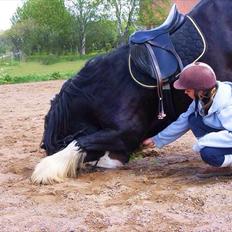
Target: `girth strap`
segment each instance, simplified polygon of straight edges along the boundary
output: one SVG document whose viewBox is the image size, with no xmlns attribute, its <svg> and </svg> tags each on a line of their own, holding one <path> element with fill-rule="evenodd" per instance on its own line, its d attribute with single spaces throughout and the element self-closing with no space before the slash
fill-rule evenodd
<svg viewBox="0 0 232 232">
<path fill-rule="evenodd" d="M 151 61 L 153 73 L 152 77 L 156 79 L 157 76 L 157 90 L 159 101 L 159 108 L 158 119 L 162 119 L 167 115 L 164 113 L 163 98 L 162 85 L 161 74 L 158 63 L 157 59 L 151 46 L 149 43 L 145 43 L 145 45 L 147 48 L 151 57 Z"/>
<path fill-rule="evenodd" d="M 182 61 L 180 57 L 176 51 L 173 45 L 174 44 L 170 42 L 172 40 L 169 40 L 169 41 L 168 47 L 166 43 L 165 46 L 163 46 L 155 40 L 150 40 L 152 41 L 148 41 L 146 42 L 152 45 L 157 48 L 160 48 L 169 52 L 174 55 L 175 58 L 177 59 L 180 70 L 180 72 L 183 68 L 184 67 Z"/>
</svg>

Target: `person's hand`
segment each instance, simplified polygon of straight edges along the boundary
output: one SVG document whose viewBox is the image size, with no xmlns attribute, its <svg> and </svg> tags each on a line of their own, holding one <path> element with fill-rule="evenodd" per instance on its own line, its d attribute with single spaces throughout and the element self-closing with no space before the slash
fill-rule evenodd
<svg viewBox="0 0 232 232">
<path fill-rule="evenodd" d="M 151 138 L 147 138 L 149 139 L 144 140 L 142 144 L 143 146 L 147 148 L 151 148 L 155 146 L 155 145 L 152 139 Z"/>
</svg>

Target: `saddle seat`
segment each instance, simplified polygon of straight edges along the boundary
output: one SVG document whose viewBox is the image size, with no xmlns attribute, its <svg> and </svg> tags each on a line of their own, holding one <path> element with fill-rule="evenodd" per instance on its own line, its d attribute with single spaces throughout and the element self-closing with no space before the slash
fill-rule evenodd
<svg viewBox="0 0 232 232">
<path fill-rule="evenodd" d="M 130 49 L 130 58 L 133 62 L 133 65 L 143 73 L 159 82 L 162 80 L 167 80 L 167 78 L 171 76 L 177 72 L 178 68 L 182 69 L 183 67 L 181 60 L 176 52 L 170 37 L 170 35 L 174 32 L 183 24 L 185 20 L 185 16 L 177 11 L 176 5 L 173 5 L 167 18 L 163 24 L 156 28 L 151 30 L 146 30 L 138 31 L 132 34 L 129 39 Z"/>
<path fill-rule="evenodd" d="M 152 40 L 162 34 L 167 33 L 167 32 L 172 33 L 176 30 L 181 26 L 183 22 L 184 16 L 178 12 L 176 5 L 174 4 L 171 9 L 168 16 L 164 22 L 159 26 L 155 28 L 148 30 L 143 30 L 134 32 L 130 37 L 129 43 L 143 43 L 147 41 Z"/>
</svg>

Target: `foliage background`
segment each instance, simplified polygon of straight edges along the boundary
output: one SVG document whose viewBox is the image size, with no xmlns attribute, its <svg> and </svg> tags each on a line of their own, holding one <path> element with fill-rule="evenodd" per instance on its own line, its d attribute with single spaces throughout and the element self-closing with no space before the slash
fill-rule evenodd
<svg viewBox="0 0 232 232">
<path fill-rule="evenodd" d="M 87 59 L 100 53 L 105 53 L 117 47 L 127 43 L 130 34 L 136 30 L 152 28 L 160 24 L 164 20 L 167 15 L 171 5 L 170 0 L 48 0 L 24 0 L 24 4 L 15 13 L 12 17 L 12 27 L 8 30 L 0 33 L 0 84 L 5 83 L 9 83 L 68 78 L 68 75 L 74 74 L 74 70 L 78 71 L 83 65 Z M 69 62 L 75 62 L 76 69 L 63 67 L 70 67 Z M 53 65 L 52 70 L 42 65 Z M 50 70 L 49 73 L 44 74 L 44 70 Z M 35 72 L 30 72 L 33 68 Z M 53 64 L 57 64 L 56 68 Z"/>
<path fill-rule="evenodd" d="M 127 43 L 129 35 L 136 30 L 154 27 L 160 24 L 165 18 L 170 7 L 170 0 L 77 0 L 25 0 L 23 6 L 17 9 L 16 13 L 12 17 L 12 27 L 0 35 L 0 54 L 4 54 L 7 51 L 12 51 L 15 58 L 27 57 L 37 54 L 43 55 L 48 54 L 62 55 L 77 54 L 81 55 L 98 51 L 108 51 L 117 46 Z"/>
</svg>

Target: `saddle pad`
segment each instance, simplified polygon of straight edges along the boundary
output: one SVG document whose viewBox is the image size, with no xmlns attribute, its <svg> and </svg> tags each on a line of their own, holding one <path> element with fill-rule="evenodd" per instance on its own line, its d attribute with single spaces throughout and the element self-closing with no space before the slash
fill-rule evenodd
<svg viewBox="0 0 232 232">
<path fill-rule="evenodd" d="M 205 48 L 204 42 L 202 38 L 197 29 L 193 24 L 193 22 L 188 18 L 190 17 L 186 17 L 186 21 L 182 26 L 182 27 L 178 29 L 175 33 L 171 34 L 171 39 L 174 45 L 176 51 L 180 57 L 184 66 L 185 66 L 195 61 L 201 55 Z"/>
</svg>

